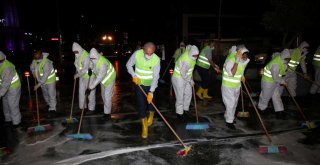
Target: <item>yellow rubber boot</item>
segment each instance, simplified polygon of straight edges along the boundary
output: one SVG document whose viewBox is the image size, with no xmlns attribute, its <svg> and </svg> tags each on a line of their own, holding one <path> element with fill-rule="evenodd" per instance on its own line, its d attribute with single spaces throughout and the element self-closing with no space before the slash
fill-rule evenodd
<svg viewBox="0 0 320 165">
<path fill-rule="evenodd" d="M 148 131 L 147 118 L 146 117 L 142 119 L 141 118 L 142 126 L 142 135 L 141 135 L 143 139 L 147 138 L 148 136 Z"/>
<path fill-rule="evenodd" d="M 212 96 L 209 96 L 208 93 L 208 89 L 204 89 L 203 96 L 204 99 L 212 99 Z"/>
<path fill-rule="evenodd" d="M 149 116 L 147 122 L 148 126 L 151 126 L 153 122 L 154 114 L 156 112 L 150 111 L 149 112 Z"/>
<path fill-rule="evenodd" d="M 202 101 L 204 99 L 202 95 L 202 94 L 204 91 L 205 90 L 201 87 L 200 86 L 196 93 L 196 94 Z"/>
</svg>

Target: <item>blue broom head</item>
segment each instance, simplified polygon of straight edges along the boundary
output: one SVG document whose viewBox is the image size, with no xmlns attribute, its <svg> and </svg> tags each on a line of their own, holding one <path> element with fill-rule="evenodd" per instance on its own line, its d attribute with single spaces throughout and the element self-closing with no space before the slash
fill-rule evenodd
<svg viewBox="0 0 320 165">
<path fill-rule="evenodd" d="M 315 122 L 311 121 L 307 121 L 301 124 L 302 129 L 303 128 L 305 128 L 312 129 L 317 127 L 317 124 Z"/>
<path fill-rule="evenodd" d="M 209 128 L 208 123 L 189 123 L 186 125 L 186 129 L 189 130 L 199 130 L 208 129 Z"/>
<path fill-rule="evenodd" d="M 67 118 L 69 119 L 64 119 L 62 123 L 65 124 L 75 124 L 79 122 L 78 119 L 74 118 Z"/>
<path fill-rule="evenodd" d="M 37 133 L 39 133 L 52 130 L 52 126 L 49 124 L 45 124 L 47 125 L 40 125 L 33 127 L 29 127 L 27 131 L 28 134 Z"/>
<path fill-rule="evenodd" d="M 77 134 L 71 134 L 66 136 L 73 139 L 82 140 L 92 140 L 93 138 L 94 137 L 90 134 L 88 133 L 81 133 Z"/>
<path fill-rule="evenodd" d="M 259 149 L 259 153 L 264 154 L 269 153 L 273 154 L 278 153 L 286 153 L 287 151 L 286 147 L 283 145 L 271 145 L 267 146 L 260 146 Z"/>
</svg>

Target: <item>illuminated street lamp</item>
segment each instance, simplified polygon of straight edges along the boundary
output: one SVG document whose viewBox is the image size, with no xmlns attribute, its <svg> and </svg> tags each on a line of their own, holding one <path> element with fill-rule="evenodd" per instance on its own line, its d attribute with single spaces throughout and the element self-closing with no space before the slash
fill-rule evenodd
<svg viewBox="0 0 320 165">
<path fill-rule="evenodd" d="M 106 37 L 108 38 L 108 40 L 112 41 L 113 38 L 110 36 Z"/>
<path fill-rule="evenodd" d="M 107 38 L 107 36 L 105 34 L 102 38 L 103 41 L 104 39 L 104 42 Z"/>
</svg>

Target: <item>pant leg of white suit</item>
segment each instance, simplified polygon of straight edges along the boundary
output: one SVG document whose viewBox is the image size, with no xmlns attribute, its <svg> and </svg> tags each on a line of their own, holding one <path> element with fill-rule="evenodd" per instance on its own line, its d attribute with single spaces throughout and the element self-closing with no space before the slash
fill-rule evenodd
<svg viewBox="0 0 320 165">
<path fill-rule="evenodd" d="M 5 117 L 5 121 L 12 121 L 13 124 L 16 125 L 20 123 L 21 121 L 21 115 L 20 111 L 19 104 L 21 93 L 21 87 L 19 87 L 15 89 L 9 89 L 5 95 L 3 97 L 3 109 Z"/>
<path fill-rule="evenodd" d="M 275 83 L 270 83 L 262 81 L 261 82 L 261 92 L 259 98 L 258 108 L 263 111 L 264 110 L 268 107 L 268 104 L 270 100 L 274 94 L 275 89 L 277 88 L 277 84 Z"/>
<path fill-rule="evenodd" d="M 185 81 L 181 78 L 172 77 L 172 83 L 175 94 L 176 100 L 175 106 L 176 112 L 177 114 L 182 115 L 184 112 L 184 101 Z"/>
<path fill-rule="evenodd" d="M 310 93 L 313 94 L 320 93 L 320 87 L 316 84 L 320 84 L 320 67 L 314 67 L 315 71 L 315 83 L 313 83 L 310 89 Z"/>
<path fill-rule="evenodd" d="M 109 114 L 111 113 L 112 105 L 112 98 L 114 91 L 114 85 L 115 81 L 114 81 L 106 87 L 105 86 L 101 84 L 101 93 L 104 104 L 104 114 Z"/>
<path fill-rule="evenodd" d="M 85 96 L 85 92 L 87 88 L 89 79 L 86 79 L 82 77 L 80 78 L 79 79 L 79 108 L 82 109 L 83 109 L 83 107 Z M 88 97 L 88 109 L 91 111 L 95 110 L 96 100 L 96 89 L 93 89 L 90 93 L 90 95 Z M 90 82 L 93 82 L 94 80 L 94 79 L 92 76 L 90 79 Z M 87 104 L 86 104 L 84 108 L 87 108 Z"/>
<path fill-rule="evenodd" d="M 284 109 L 283 103 L 281 99 L 280 86 L 281 88 L 280 84 L 277 84 L 275 87 L 272 97 L 273 104 L 275 111 L 276 112 L 283 111 Z"/>
<path fill-rule="evenodd" d="M 293 97 L 297 96 L 296 95 L 297 80 L 297 76 L 296 73 L 288 71 L 285 76 L 284 79 L 286 81 L 288 89 Z M 280 90 L 280 94 L 282 94 L 285 89 L 283 89 L 285 88 L 281 86 Z"/>
<path fill-rule="evenodd" d="M 184 90 L 183 101 L 183 110 L 188 111 L 189 111 L 190 104 L 192 99 L 192 87 L 190 82 L 186 82 L 185 80 Z"/>
<path fill-rule="evenodd" d="M 46 84 L 45 87 L 48 93 L 47 92 L 48 96 L 48 98 L 49 104 L 48 102 L 49 107 L 49 111 L 56 111 L 56 103 L 57 105 L 56 96 L 56 84 L 55 82 L 51 84 Z"/>
<path fill-rule="evenodd" d="M 48 106 L 50 103 L 49 98 L 48 89 L 46 84 L 42 84 L 44 85 L 41 85 L 42 94 L 45 101 Z"/>
<path fill-rule="evenodd" d="M 239 97 L 240 92 L 240 88 L 230 88 L 223 86 L 221 86 L 221 89 L 223 102 L 226 108 L 225 115 L 224 113 L 225 121 L 228 123 L 233 123 L 235 117 L 235 113 Z"/>
</svg>

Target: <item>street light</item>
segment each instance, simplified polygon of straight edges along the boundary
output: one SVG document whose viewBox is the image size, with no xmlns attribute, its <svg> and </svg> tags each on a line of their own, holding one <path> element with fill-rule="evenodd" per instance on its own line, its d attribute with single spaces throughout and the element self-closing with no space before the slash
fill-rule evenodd
<svg viewBox="0 0 320 165">
<path fill-rule="evenodd" d="M 107 38 L 107 36 L 105 34 L 102 38 L 103 41 L 104 39 L 104 42 Z"/>
<path fill-rule="evenodd" d="M 108 38 L 108 40 L 112 41 L 113 38 L 110 36 L 106 37 Z"/>
</svg>

